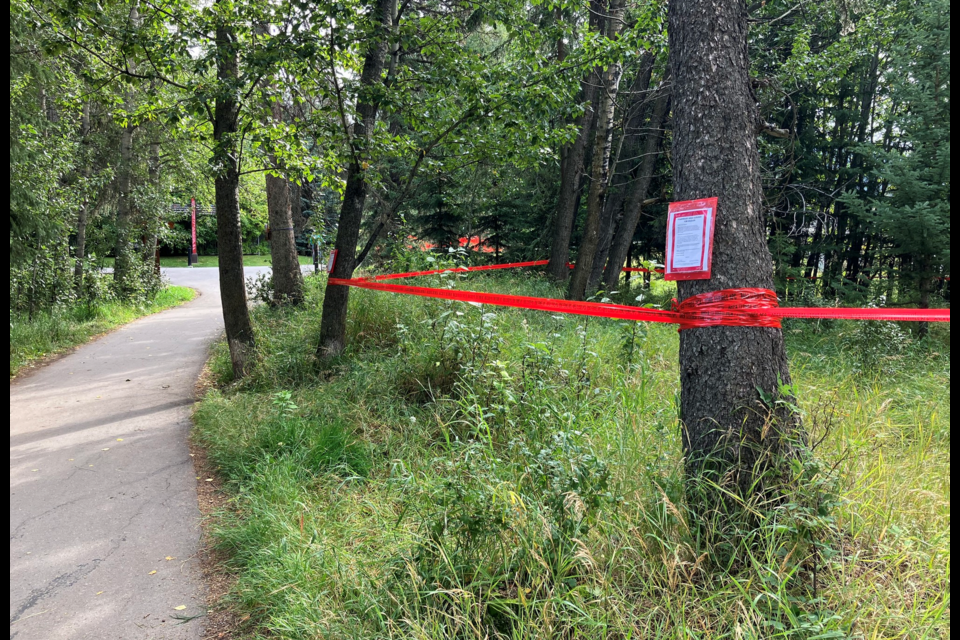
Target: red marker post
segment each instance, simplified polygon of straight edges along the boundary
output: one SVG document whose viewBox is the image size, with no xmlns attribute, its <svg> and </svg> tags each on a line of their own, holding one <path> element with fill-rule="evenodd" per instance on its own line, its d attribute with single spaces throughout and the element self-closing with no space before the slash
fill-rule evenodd
<svg viewBox="0 0 960 640">
<path fill-rule="evenodd" d="M 191 198 L 191 251 L 188 257 L 188 266 L 198 263 L 197 246 L 197 230 L 196 225 L 197 215 L 195 198 Z"/>
<path fill-rule="evenodd" d="M 697 200 L 670 203 L 668 211 L 666 249 L 665 280 L 680 280 L 709 279 L 711 275 L 713 240 L 717 205 L 717 197 Z"/>
</svg>

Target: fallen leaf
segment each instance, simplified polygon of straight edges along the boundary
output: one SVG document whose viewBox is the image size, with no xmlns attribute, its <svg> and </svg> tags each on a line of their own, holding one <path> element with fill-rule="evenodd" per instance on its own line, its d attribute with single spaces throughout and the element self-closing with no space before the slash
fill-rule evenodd
<svg viewBox="0 0 960 640">
<path fill-rule="evenodd" d="M 103 448 L 102 451 L 109 451 L 109 448 Z"/>
<path fill-rule="evenodd" d="M 176 558 L 168 555 L 165 559 L 165 560 L 170 561 Z"/>
<path fill-rule="evenodd" d="M 206 482 L 212 482 L 213 480 L 212 478 L 208 478 L 207 477 Z"/>
<path fill-rule="evenodd" d="M 39 469 L 33 469 L 30 471 L 35 472 L 39 471 Z"/>
<path fill-rule="evenodd" d="M 123 440 L 122 438 L 118 438 L 116 439 L 118 442 L 122 442 Z"/>
<path fill-rule="evenodd" d="M 148 575 L 153 575 L 157 573 L 157 570 L 153 570 L 148 573 Z"/>
<path fill-rule="evenodd" d="M 68 459 L 68 461 L 75 461 L 73 460 L 75 459 L 72 458 Z"/>
<path fill-rule="evenodd" d="M 174 610 L 180 611 L 186 609 L 186 605 L 181 605 L 174 607 Z"/>
<path fill-rule="evenodd" d="M 104 592 L 102 591 L 100 591 L 95 594 L 95 595 L 99 596 L 100 595 Z"/>
</svg>

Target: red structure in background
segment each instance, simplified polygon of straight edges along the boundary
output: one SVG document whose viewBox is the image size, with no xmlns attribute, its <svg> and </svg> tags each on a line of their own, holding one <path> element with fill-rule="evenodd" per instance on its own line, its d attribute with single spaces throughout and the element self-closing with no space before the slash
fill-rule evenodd
<svg viewBox="0 0 960 640">
<path fill-rule="evenodd" d="M 470 238 L 462 237 L 458 240 L 460 248 L 467 248 L 471 250 L 486 253 L 495 253 L 495 248 L 489 245 L 478 236 L 471 236 Z M 414 236 L 408 236 L 408 240 L 412 241 L 415 244 L 407 244 L 408 249 L 418 248 L 422 250 L 431 250 L 437 248 L 436 244 L 424 241 L 420 241 Z"/>
</svg>

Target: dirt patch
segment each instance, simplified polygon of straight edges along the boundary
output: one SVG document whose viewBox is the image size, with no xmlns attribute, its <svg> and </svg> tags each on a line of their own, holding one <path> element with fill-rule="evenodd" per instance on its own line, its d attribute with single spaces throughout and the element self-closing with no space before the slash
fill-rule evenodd
<svg viewBox="0 0 960 640">
<path fill-rule="evenodd" d="M 203 640 L 227 640 L 239 636 L 239 628 L 246 618 L 239 617 L 223 600 L 235 584 L 237 577 L 226 568 L 227 555 L 214 548 L 210 530 L 211 519 L 214 513 L 224 507 L 228 501 L 228 497 L 222 490 L 222 481 L 204 449 L 196 444 L 191 437 L 189 445 L 197 479 L 198 506 L 201 513 L 202 534 L 198 556 L 205 585 L 208 615 L 205 624 Z M 214 388 L 213 375 L 205 364 L 195 386 L 197 400 L 201 399 L 209 389 Z"/>
</svg>

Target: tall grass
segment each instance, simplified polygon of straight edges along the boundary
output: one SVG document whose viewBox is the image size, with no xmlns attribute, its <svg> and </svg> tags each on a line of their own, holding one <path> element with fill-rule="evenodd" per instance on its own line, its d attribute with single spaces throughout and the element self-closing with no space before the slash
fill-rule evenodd
<svg viewBox="0 0 960 640">
<path fill-rule="evenodd" d="M 210 364 L 219 385 L 197 407 L 195 436 L 219 467 L 232 501 L 209 524 L 239 578 L 227 604 L 248 617 L 243 637 L 320 638 L 936 638 L 949 636 L 949 326 L 936 327 L 932 338 L 918 344 L 900 327 L 875 335 L 853 323 L 789 322 L 785 329 L 807 428 L 819 447 L 797 470 L 797 496 L 765 512 L 757 530 L 731 532 L 740 541 L 735 564 L 721 564 L 715 541 L 699 536 L 687 512 L 678 416 L 677 334 L 675 328 L 481 307 L 366 291 L 352 291 L 349 351 L 334 364 L 315 361 L 322 279 L 309 277 L 307 305 L 295 310 L 258 307 L 254 312 L 259 358 L 250 377 L 234 383 L 225 345 L 217 346 Z M 537 279 L 470 275 L 470 288 L 557 297 L 559 291 Z M 620 292 L 622 300 L 665 305 L 673 293 L 669 284 L 654 281 L 654 291 Z"/>
<path fill-rule="evenodd" d="M 140 317 L 172 307 L 193 299 L 195 291 L 187 287 L 169 286 L 159 291 L 153 300 L 144 304 L 136 304 L 120 302 L 96 302 L 57 307 L 52 311 L 37 312 L 31 320 L 25 313 L 11 314 L 10 323 L 10 378 L 14 377 L 26 367 L 38 361 L 84 343 L 96 336 Z"/>
</svg>

